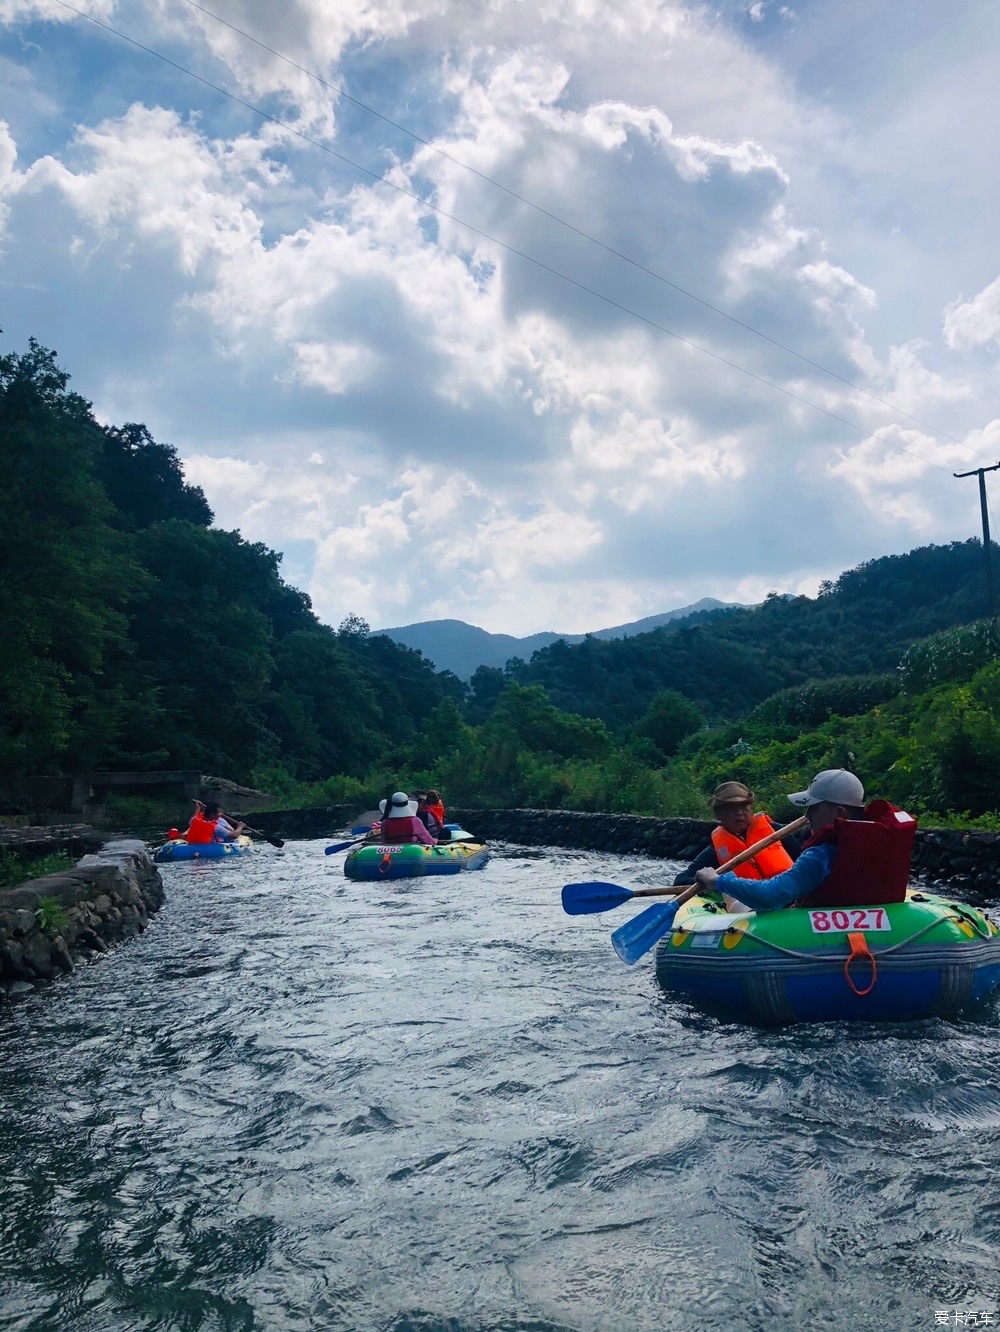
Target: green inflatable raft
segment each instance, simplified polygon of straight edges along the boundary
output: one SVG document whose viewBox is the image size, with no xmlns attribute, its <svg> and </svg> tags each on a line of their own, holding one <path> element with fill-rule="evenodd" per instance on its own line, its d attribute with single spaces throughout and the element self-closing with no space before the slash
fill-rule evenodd
<svg viewBox="0 0 1000 1332">
<path fill-rule="evenodd" d="M 766 1025 L 836 1019 L 886 1021 L 955 1016 L 964 1008 L 988 998 L 1000 985 L 1000 932 L 988 917 L 975 908 L 929 892 L 908 889 L 905 901 L 881 906 L 812 909 L 791 908 L 761 913 L 727 913 L 724 907 L 704 897 L 693 897 L 680 908 L 672 931 L 656 947 L 656 975 L 661 986 L 723 1016 Z"/>
<path fill-rule="evenodd" d="M 350 852 L 345 859 L 344 870 L 346 877 L 353 880 L 370 881 L 452 874 L 483 868 L 489 857 L 488 847 L 483 843 L 471 840 L 469 834 L 460 832 L 451 842 L 430 846 L 414 843 L 399 844 L 367 843 Z"/>
</svg>

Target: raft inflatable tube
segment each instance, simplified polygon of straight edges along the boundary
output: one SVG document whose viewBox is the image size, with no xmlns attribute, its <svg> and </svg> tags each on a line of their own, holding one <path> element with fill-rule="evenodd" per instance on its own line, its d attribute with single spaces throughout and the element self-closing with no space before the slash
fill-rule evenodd
<svg viewBox="0 0 1000 1332">
<path fill-rule="evenodd" d="M 344 871 L 346 878 L 357 881 L 372 881 L 452 874 L 484 868 L 489 856 L 488 846 L 471 839 L 470 835 L 459 829 L 451 828 L 453 841 L 429 847 L 418 843 L 394 844 L 368 843 L 351 851 L 345 858 Z"/>
<path fill-rule="evenodd" d="M 909 890 L 904 902 L 870 907 L 792 908 L 762 913 L 727 913 L 721 905 L 697 896 L 680 908 L 673 929 L 656 947 L 656 975 L 661 987 L 719 1015 L 761 1025 L 837 1020 L 902 1021 L 933 1017 L 953 1018 L 964 1008 L 986 999 L 1000 986 L 1000 930 L 979 910 L 927 892 Z"/>
<path fill-rule="evenodd" d="M 232 841 L 190 844 L 184 838 L 174 839 L 156 849 L 153 855 L 154 862 L 161 863 L 190 860 L 216 860 L 245 853 L 251 849 L 253 843 L 249 837 L 242 835 Z"/>
</svg>

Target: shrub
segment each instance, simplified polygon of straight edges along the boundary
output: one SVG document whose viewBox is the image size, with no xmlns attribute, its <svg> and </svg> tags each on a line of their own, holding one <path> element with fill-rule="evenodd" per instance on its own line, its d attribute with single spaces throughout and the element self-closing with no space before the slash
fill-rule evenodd
<svg viewBox="0 0 1000 1332">
<path fill-rule="evenodd" d="M 911 646 L 904 655 L 899 669 L 903 687 L 907 693 L 915 694 L 945 683 L 963 683 L 971 680 L 978 670 L 1000 656 L 1000 632 L 994 620 L 985 620 L 933 635 Z"/>
<path fill-rule="evenodd" d="M 900 680 L 893 674 L 867 675 L 834 677 L 828 680 L 815 681 L 779 691 L 753 709 L 747 720 L 750 724 L 772 725 L 817 726 L 827 721 L 831 716 L 854 717 L 867 712 L 897 695 L 901 688 Z"/>
</svg>

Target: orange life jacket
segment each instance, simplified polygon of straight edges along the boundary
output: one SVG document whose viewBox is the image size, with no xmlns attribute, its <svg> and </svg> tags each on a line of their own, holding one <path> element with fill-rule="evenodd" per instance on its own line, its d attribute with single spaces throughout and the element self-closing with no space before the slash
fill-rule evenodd
<svg viewBox="0 0 1000 1332">
<path fill-rule="evenodd" d="M 427 809 L 436 816 L 443 829 L 445 821 L 445 809 L 442 802 L 427 805 Z"/>
<path fill-rule="evenodd" d="M 190 844 L 204 844 L 213 842 L 216 838 L 216 828 L 214 820 L 206 819 L 199 810 L 192 818 L 184 835 L 186 840 Z"/>
<path fill-rule="evenodd" d="M 775 830 L 766 814 L 761 813 L 754 816 L 744 839 L 726 831 L 720 824 L 712 833 L 712 840 L 720 865 L 745 850 L 756 842 L 772 834 Z M 758 880 L 769 879 L 792 867 L 793 861 L 781 842 L 777 842 L 761 850 L 753 858 L 729 871 L 738 877 Z"/>
<path fill-rule="evenodd" d="M 872 905 L 904 901 L 909 874 L 917 821 L 885 800 L 875 800 L 865 809 L 865 820 L 839 819 L 812 837 L 805 846 L 833 843 L 837 846 L 837 852 L 829 875 L 815 890 L 795 905 L 812 907 Z"/>
</svg>

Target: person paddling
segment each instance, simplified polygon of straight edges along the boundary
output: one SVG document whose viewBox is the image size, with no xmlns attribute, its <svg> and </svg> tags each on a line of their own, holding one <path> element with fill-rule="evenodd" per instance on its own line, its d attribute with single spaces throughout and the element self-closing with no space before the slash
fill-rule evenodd
<svg viewBox="0 0 1000 1332">
<path fill-rule="evenodd" d="M 753 910 L 766 911 L 794 904 L 807 907 L 865 906 L 904 901 L 917 822 L 910 815 L 879 799 L 865 806 L 864 787 L 856 775 L 841 768 L 819 772 L 806 790 L 788 795 L 790 803 L 806 810 L 811 836 L 793 866 L 773 877 L 754 881 L 737 878 L 735 874 L 718 874 L 713 867 L 700 868 L 694 877 L 703 890 L 737 894 Z"/>
<path fill-rule="evenodd" d="M 405 792 L 395 792 L 392 796 L 380 802 L 379 809 L 383 816 L 380 828 L 380 842 L 389 844 L 410 843 L 415 842 L 432 846 L 436 845 L 436 839 L 416 815 L 418 806 L 417 801 L 411 800 Z"/>
<path fill-rule="evenodd" d="M 245 825 L 241 822 L 235 827 L 222 817 L 219 805 L 215 803 L 205 803 L 195 800 L 195 812 L 184 835 L 185 840 L 190 844 L 206 844 L 217 841 L 231 840 L 239 835 Z M 228 832 L 223 834 L 219 828 L 220 818 Z"/>
<path fill-rule="evenodd" d="M 753 812 L 754 792 L 738 781 L 727 781 L 717 787 L 710 801 L 713 814 L 718 819 L 718 826 L 712 831 L 710 844 L 673 881 L 675 887 L 695 884 L 698 872 L 705 867 L 716 870 L 719 866 L 771 834 L 776 828 L 767 814 Z M 734 870 L 734 874 L 742 879 L 768 879 L 789 869 L 799 852 L 799 843 L 789 837 L 787 847 L 779 840 Z M 731 909 L 738 909 L 743 899 L 726 904 Z"/>
<path fill-rule="evenodd" d="M 236 840 L 242 832 L 246 825 L 241 820 L 234 824 L 217 804 L 210 804 L 205 807 L 205 818 L 211 818 L 213 810 L 215 814 L 216 839 L 223 842 Z"/>
</svg>

